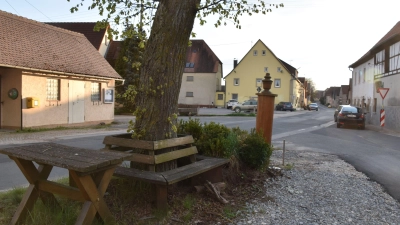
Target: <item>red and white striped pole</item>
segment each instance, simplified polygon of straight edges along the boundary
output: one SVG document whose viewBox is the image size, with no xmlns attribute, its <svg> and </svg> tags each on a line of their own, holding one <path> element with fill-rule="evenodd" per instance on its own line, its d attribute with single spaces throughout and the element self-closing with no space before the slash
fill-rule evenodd
<svg viewBox="0 0 400 225">
<path fill-rule="evenodd" d="M 384 109 L 381 109 L 380 112 L 380 121 L 381 127 L 384 127 L 385 123 L 385 113 Z"/>
</svg>

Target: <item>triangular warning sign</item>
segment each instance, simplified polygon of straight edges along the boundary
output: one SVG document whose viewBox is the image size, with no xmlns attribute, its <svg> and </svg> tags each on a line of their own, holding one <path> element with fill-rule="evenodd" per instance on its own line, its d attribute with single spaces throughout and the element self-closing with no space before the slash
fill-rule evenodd
<svg viewBox="0 0 400 225">
<path fill-rule="evenodd" d="M 379 88 L 378 91 L 380 94 L 383 100 L 385 98 L 389 90 L 389 88 Z"/>
</svg>

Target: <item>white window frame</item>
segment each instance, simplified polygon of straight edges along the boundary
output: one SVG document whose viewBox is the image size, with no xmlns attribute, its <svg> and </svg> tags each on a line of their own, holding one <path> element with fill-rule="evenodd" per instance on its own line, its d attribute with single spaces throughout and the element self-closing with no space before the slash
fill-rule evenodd
<svg viewBox="0 0 400 225">
<path fill-rule="evenodd" d="M 186 97 L 194 97 L 194 93 L 192 92 L 186 92 Z"/>
<path fill-rule="evenodd" d="M 268 73 L 266 72 L 268 72 L 268 67 L 264 67 L 264 72 Z"/>
<path fill-rule="evenodd" d="M 194 80 L 194 76 L 187 76 L 187 77 L 186 81 L 191 82 L 195 81 Z"/>
<path fill-rule="evenodd" d="M 253 50 L 253 56 L 257 56 L 258 54 L 258 50 Z"/>
<path fill-rule="evenodd" d="M 256 87 L 261 87 L 262 86 L 262 82 L 263 78 L 256 78 Z"/>
<path fill-rule="evenodd" d="M 46 82 L 46 100 L 51 101 L 59 101 L 60 99 L 60 79 L 58 79 L 48 78 Z"/>
<path fill-rule="evenodd" d="M 390 46 L 390 50 L 389 65 L 389 71 L 395 71 L 399 69 L 400 69 L 400 42 L 398 42 Z"/>
<path fill-rule="evenodd" d="M 262 50 L 262 56 L 266 56 L 266 50 Z"/>
<path fill-rule="evenodd" d="M 281 86 L 281 79 L 274 79 L 274 87 L 276 88 L 280 88 Z"/>
<path fill-rule="evenodd" d="M 385 71 L 385 50 L 381 50 L 383 51 L 378 52 L 375 57 L 374 72 L 375 74 L 373 75 L 379 75 L 384 73 Z"/>
<path fill-rule="evenodd" d="M 234 86 L 239 86 L 240 84 L 240 79 L 238 78 L 234 78 L 234 83 L 233 81 Z"/>
</svg>

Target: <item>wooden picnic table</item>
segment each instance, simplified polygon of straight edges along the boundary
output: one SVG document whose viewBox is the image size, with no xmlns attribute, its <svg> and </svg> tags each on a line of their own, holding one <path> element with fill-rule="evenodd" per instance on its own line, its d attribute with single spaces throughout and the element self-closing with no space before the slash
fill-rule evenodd
<svg viewBox="0 0 400 225">
<path fill-rule="evenodd" d="M 52 206 L 58 206 L 54 193 L 70 199 L 85 202 L 77 219 L 76 224 L 91 224 L 97 213 L 101 217 L 105 224 L 114 224 L 115 220 L 108 208 L 103 198 L 105 192 L 116 168 L 129 154 L 120 152 L 91 150 L 67 146 L 54 143 L 39 143 L 28 145 L 0 149 L 0 153 L 8 155 L 16 163 L 23 174 L 29 182 L 29 186 L 26 191 L 19 206 L 14 215 L 10 224 L 21 224 L 25 223 L 25 218 L 28 212 L 32 210 L 34 204 L 39 197 L 45 205 Z M 61 184 L 48 180 L 49 174 L 54 166 L 68 169 L 70 178 L 74 181 L 76 187 Z M 37 162 L 38 166 L 37 168 L 33 162 Z"/>
</svg>

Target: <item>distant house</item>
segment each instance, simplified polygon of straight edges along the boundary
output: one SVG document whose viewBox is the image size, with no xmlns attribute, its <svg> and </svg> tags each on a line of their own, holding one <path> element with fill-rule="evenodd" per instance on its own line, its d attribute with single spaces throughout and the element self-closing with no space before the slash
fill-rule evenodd
<svg viewBox="0 0 400 225">
<path fill-rule="evenodd" d="M 301 107 L 302 99 L 304 99 L 304 88 L 298 77 L 298 71 L 292 66 L 280 59 L 260 40 L 258 40 L 247 53 L 240 62 L 234 59 L 234 66 L 232 70 L 228 75 L 224 77 L 225 81 L 227 99 L 236 99 L 240 102 L 251 99 L 255 99 L 258 87 L 262 88 L 262 81 L 266 73 L 270 73 L 273 83 L 271 90 L 271 92 L 278 95 L 275 99 L 275 105 L 281 101 L 292 102 L 295 107 Z"/>
<path fill-rule="evenodd" d="M 326 104 L 328 104 L 335 108 L 339 105 L 340 99 L 340 91 L 341 87 L 331 87 L 325 90 L 325 94 Z"/>
<path fill-rule="evenodd" d="M 94 28 L 96 24 L 96 22 L 46 22 L 46 25 L 47 24 L 68 30 L 83 34 L 98 51 L 103 57 L 105 57 L 109 48 L 111 42 L 108 37 L 107 30 L 110 28 L 108 27 L 105 29 L 100 29 L 100 31 L 94 31 Z"/>
<path fill-rule="evenodd" d="M 385 127 L 391 129 L 400 130 L 400 93 L 398 88 L 400 84 L 400 21 L 374 45 L 370 50 L 354 63 L 349 66 L 353 71 L 352 76 L 352 104 L 363 107 L 367 112 L 371 112 L 367 116 L 367 122 L 374 125 L 380 126 L 380 109 L 384 108 L 386 116 L 386 120 Z M 389 91 L 383 101 L 378 88 L 389 88 Z"/>
<path fill-rule="evenodd" d="M 114 87 L 115 81 L 121 78 L 92 44 L 83 34 L 70 31 L 14 15 L 0 10 L 0 20 L 2 24 L 0 28 L 1 39 L 0 46 L 1 51 L 0 58 L 0 128 L 8 128 L 17 129 L 31 127 L 47 127 L 104 123 L 111 123 L 114 118 Z"/>
<path fill-rule="evenodd" d="M 213 106 L 224 106 L 224 98 L 225 100 L 224 92 L 221 91 L 222 67 L 222 63 L 204 40 L 191 40 L 191 46 L 187 47 L 186 58 L 179 97 L 178 103 L 182 105 Z"/>
<path fill-rule="evenodd" d="M 349 87 L 347 96 L 348 102 L 348 104 L 353 105 L 352 98 L 353 100 L 352 95 L 352 78 L 350 78 L 349 81 Z"/>
<path fill-rule="evenodd" d="M 341 85 L 339 94 L 338 105 L 350 104 L 349 103 L 348 96 L 349 89 L 349 85 Z"/>
</svg>

